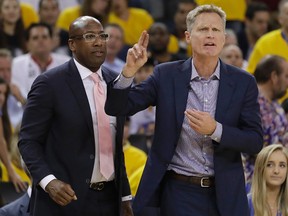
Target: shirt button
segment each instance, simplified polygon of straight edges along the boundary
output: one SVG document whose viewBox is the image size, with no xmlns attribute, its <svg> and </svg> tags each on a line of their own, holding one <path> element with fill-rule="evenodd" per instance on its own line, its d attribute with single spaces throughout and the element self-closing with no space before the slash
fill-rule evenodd
<svg viewBox="0 0 288 216">
<path fill-rule="evenodd" d="M 88 184 L 90 184 L 90 179 L 88 178 L 84 181 Z"/>
<path fill-rule="evenodd" d="M 94 155 L 92 153 L 90 156 L 91 161 L 93 158 L 94 160 Z"/>
<path fill-rule="evenodd" d="M 204 99 L 205 102 L 208 102 L 208 99 Z"/>
</svg>

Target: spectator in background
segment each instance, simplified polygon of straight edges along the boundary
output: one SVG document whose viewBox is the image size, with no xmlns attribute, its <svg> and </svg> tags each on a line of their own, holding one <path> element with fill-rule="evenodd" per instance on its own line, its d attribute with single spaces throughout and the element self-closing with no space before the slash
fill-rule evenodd
<svg viewBox="0 0 288 216">
<path fill-rule="evenodd" d="M 157 22 L 153 24 L 152 24 L 148 31 L 149 35 L 149 42 L 148 47 L 149 57 L 152 58 L 154 65 L 156 65 L 165 62 L 180 60 L 188 58 L 186 54 L 180 53 L 171 53 L 168 51 L 168 47 L 170 38 L 170 34 L 165 24 L 163 23 Z"/>
<path fill-rule="evenodd" d="M 53 68 L 69 60 L 70 57 L 56 53 L 52 53 L 52 31 L 49 25 L 42 23 L 33 23 L 27 30 L 26 40 L 29 53 L 18 57 L 14 58 L 12 64 L 12 83 L 16 85 L 20 88 L 21 93 L 24 98 L 26 98 L 29 91 L 33 82 L 37 76 L 49 69 Z"/>
<path fill-rule="evenodd" d="M 143 30 L 147 30 L 151 26 L 154 21 L 152 17 L 146 10 L 138 8 L 130 8 L 129 5 L 129 0 L 112 0 L 112 9 L 108 19 L 109 23 L 115 23 L 119 25 L 123 29 L 124 33 L 124 41 L 125 45 L 129 47 L 138 42 L 138 40 Z"/>
<path fill-rule="evenodd" d="M 60 3 L 60 10 L 62 11 L 64 9 L 68 7 L 72 7 L 83 3 L 81 2 L 84 0 L 62 0 L 58 3 Z M 25 3 L 30 5 L 36 10 L 37 10 L 39 5 L 39 0 L 20 0 L 22 5 L 22 3 Z"/>
<path fill-rule="evenodd" d="M 261 150 L 257 156 L 255 164 L 255 170 L 253 176 L 251 191 L 248 195 L 248 199 L 250 210 L 250 216 L 288 216 L 288 173 L 287 169 L 288 163 L 288 152 L 286 148 L 279 144 L 272 144 L 272 145 L 265 147 Z"/>
<path fill-rule="evenodd" d="M 40 0 L 39 3 L 39 8 L 38 12 L 39 14 L 40 22 L 45 23 L 51 27 L 53 33 L 52 48 L 53 52 L 60 53 L 67 55 L 71 54 L 70 53 L 68 46 L 68 41 L 69 37 L 68 36 L 68 32 L 64 30 L 57 27 L 56 28 L 56 23 L 58 19 L 59 13 L 60 15 L 59 1 L 57 0 Z"/>
<path fill-rule="evenodd" d="M 279 143 L 288 148 L 288 121 L 286 117 L 283 109 L 279 103 L 278 104 L 278 99 L 282 97 L 286 93 L 288 86 L 288 62 L 283 58 L 279 56 L 274 55 L 270 55 L 263 58 L 258 64 L 255 71 L 254 75 L 256 79 L 259 91 L 258 101 L 260 105 L 260 112 L 262 121 L 263 139 L 263 147 L 270 145 L 274 143 Z M 256 155 L 243 154 L 244 158 L 244 166 L 246 177 L 247 191 L 249 191 L 251 180 L 253 174 Z"/>
<path fill-rule="evenodd" d="M 187 56 L 191 56 L 192 54 L 192 50 L 190 44 L 187 43 L 185 37 L 185 31 L 187 30 L 186 21 L 187 14 L 197 6 L 197 3 L 193 0 L 179 0 L 178 2 L 177 0 L 176 10 L 173 21 L 172 28 L 170 31 L 177 39 L 177 44 L 178 48 L 177 52 L 181 53 Z M 168 50 L 171 51 L 171 47 L 168 47 Z M 172 41 L 170 41 L 169 46 L 171 46 Z"/>
<path fill-rule="evenodd" d="M 247 71 L 253 74 L 255 71 L 256 66 L 263 57 L 267 55 L 277 55 L 281 56 L 287 60 L 288 60 L 288 51 L 287 47 L 288 39 L 288 0 L 281 0 L 279 4 L 279 17 L 278 17 L 281 28 L 267 33 L 260 38 L 258 40 L 255 45 L 253 50 L 248 61 Z"/>
<path fill-rule="evenodd" d="M 279 2 L 282 0 L 246 0 L 249 2 L 259 2 L 264 3 L 268 6 L 270 13 L 270 17 L 271 17 L 269 21 L 269 27 L 270 31 L 273 30 L 280 28 L 280 26 L 278 20 L 278 8 Z"/>
<path fill-rule="evenodd" d="M 113 0 L 83 0 L 83 2 L 77 6 L 71 7 L 65 9 L 61 12 L 57 22 L 57 27 L 64 30 L 68 31 L 68 29 L 71 23 L 80 16 L 91 16 L 99 20 L 103 25 L 104 27 L 107 23 L 108 19 L 108 17 L 111 7 L 111 1 Z"/>
<path fill-rule="evenodd" d="M 39 18 L 36 11 L 36 8 L 31 5 L 31 4 L 20 1 L 21 13 L 22 18 L 24 26 L 25 29 L 29 27 L 32 23 L 35 23 L 39 21 Z"/>
<path fill-rule="evenodd" d="M 220 57 L 224 63 L 229 64 L 245 70 L 246 66 L 247 66 L 247 62 L 243 59 L 242 51 L 241 50 L 237 45 L 233 44 L 229 44 L 224 46 L 220 54 Z"/>
<path fill-rule="evenodd" d="M 226 32 L 225 39 L 225 45 L 229 45 L 231 44 L 238 45 L 238 40 L 236 35 L 234 31 L 235 30 L 230 29 L 226 29 L 225 32 Z"/>
<path fill-rule="evenodd" d="M 258 2 L 251 2 L 248 6 L 245 15 L 245 26 L 237 35 L 239 47 L 241 48 L 243 54 L 244 60 L 248 60 L 251 53 L 258 39 L 268 31 L 268 28 L 270 16 L 269 9 L 266 4 Z"/>
<path fill-rule="evenodd" d="M 0 0 L 0 36 L 1 34 L 0 41 L 0 48 L 5 48 L 9 49 L 12 53 L 13 56 L 17 56 L 22 54 L 26 52 L 27 51 L 25 42 L 25 38 L 23 36 L 25 32 L 24 27 L 23 21 L 21 16 L 21 12 L 20 5 L 18 0 Z"/>
<path fill-rule="evenodd" d="M 109 24 L 104 27 L 104 31 L 109 34 L 109 39 L 106 46 L 107 48 L 107 53 L 106 58 L 103 64 L 103 66 L 104 66 L 113 71 L 120 73 L 125 63 L 124 61 L 117 57 L 119 53 L 123 47 L 124 43 L 124 33 L 121 27 L 117 24 Z"/>
<path fill-rule="evenodd" d="M 262 119 L 262 124 L 264 135 L 264 146 L 269 145 L 273 143 L 281 143 L 288 147 L 288 122 L 285 116 L 285 113 L 283 109 L 280 105 L 277 100 L 284 96 L 286 94 L 288 86 L 288 62 L 283 58 L 279 56 L 273 55 L 268 55 L 261 60 L 257 66 L 254 75 L 256 79 L 259 90 L 259 94 L 258 98 L 260 105 L 260 111 Z"/>
<path fill-rule="evenodd" d="M 0 77 L 5 80 L 5 81 L 9 86 L 9 92 L 7 102 L 7 107 L 8 115 L 12 125 L 14 131 L 16 134 L 19 127 L 22 119 L 23 111 L 23 106 L 24 106 L 26 102 L 26 98 L 22 96 L 22 95 L 18 86 L 12 83 L 11 82 L 11 78 L 12 74 L 11 70 L 12 64 L 12 56 L 10 51 L 6 49 L 0 49 Z"/>
<path fill-rule="evenodd" d="M 26 190 L 26 185 L 15 171 L 12 164 L 9 153 L 9 148 L 12 135 L 11 127 L 8 114 L 7 111 L 7 102 L 8 90 L 9 88 L 4 79 L 0 78 L 0 159 L 3 164 L 5 167 L 10 181 L 14 184 L 16 191 L 20 192 L 21 190 L 24 191 Z"/>
</svg>

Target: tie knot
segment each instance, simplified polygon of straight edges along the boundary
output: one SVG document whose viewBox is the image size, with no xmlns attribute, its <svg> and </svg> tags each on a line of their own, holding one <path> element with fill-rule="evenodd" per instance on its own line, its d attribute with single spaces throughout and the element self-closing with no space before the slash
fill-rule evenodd
<svg viewBox="0 0 288 216">
<path fill-rule="evenodd" d="M 98 74 L 99 73 L 93 73 L 90 75 L 92 79 L 95 83 L 99 83 L 100 82 L 100 78 Z"/>
</svg>

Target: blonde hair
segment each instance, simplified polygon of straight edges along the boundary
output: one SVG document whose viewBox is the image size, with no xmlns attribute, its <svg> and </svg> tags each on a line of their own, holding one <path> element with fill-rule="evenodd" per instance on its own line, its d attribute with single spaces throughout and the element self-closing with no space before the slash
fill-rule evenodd
<svg viewBox="0 0 288 216">
<path fill-rule="evenodd" d="M 255 163 L 254 174 L 253 174 L 251 190 L 253 207 L 254 207 L 254 216 L 271 216 L 271 212 L 268 204 L 266 198 L 267 189 L 265 176 L 265 170 L 267 166 L 268 161 L 272 153 L 276 151 L 280 151 L 284 154 L 286 158 L 286 162 L 288 162 L 288 150 L 283 145 L 279 144 L 273 144 L 263 148 L 257 156 Z M 285 182 L 281 186 L 280 193 L 279 193 L 277 202 L 280 209 L 282 213 L 282 216 L 288 216 L 288 193 L 287 189 L 288 187 L 288 183 L 287 179 L 288 171 L 287 173 Z"/>
<path fill-rule="evenodd" d="M 203 13 L 215 13 L 219 15 L 223 22 L 224 28 L 225 30 L 226 26 L 226 14 L 220 7 L 213 5 L 202 5 L 200 6 L 199 6 L 189 12 L 186 18 L 186 24 L 188 33 L 189 31 L 190 33 L 192 29 L 195 22 L 197 16 Z"/>
</svg>

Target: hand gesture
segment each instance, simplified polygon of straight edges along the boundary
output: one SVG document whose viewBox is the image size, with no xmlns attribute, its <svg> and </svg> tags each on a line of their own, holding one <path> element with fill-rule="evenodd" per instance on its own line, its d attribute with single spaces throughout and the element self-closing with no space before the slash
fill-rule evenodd
<svg viewBox="0 0 288 216">
<path fill-rule="evenodd" d="M 149 36 L 147 32 L 148 31 L 143 31 L 138 41 L 138 43 L 134 44 L 134 46 L 128 50 L 127 56 L 126 59 L 126 63 L 123 69 L 122 74 L 126 77 L 133 77 L 138 70 L 138 69 L 144 65 L 147 60 L 147 48 L 149 40 Z"/>
<path fill-rule="evenodd" d="M 68 204 L 73 200 L 77 200 L 75 193 L 69 184 L 67 184 L 59 180 L 55 179 L 48 183 L 48 184 L 45 189 L 49 194 L 50 197 L 58 204 L 62 206 L 66 206 Z"/>
<path fill-rule="evenodd" d="M 186 109 L 185 114 L 187 117 L 188 118 L 190 127 L 195 131 L 203 135 L 212 135 L 216 128 L 216 122 L 214 118 L 212 118 L 210 114 L 206 112 L 199 111 L 194 109 L 190 109 L 192 110 L 187 110 Z"/>
</svg>

